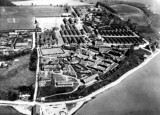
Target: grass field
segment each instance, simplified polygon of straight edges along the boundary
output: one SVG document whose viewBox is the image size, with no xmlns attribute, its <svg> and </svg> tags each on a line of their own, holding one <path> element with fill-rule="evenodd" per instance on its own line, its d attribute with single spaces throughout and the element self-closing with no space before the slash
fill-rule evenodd
<svg viewBox="0 0 160 115">
<path fill-rule="evenodd" d="M 152 28 L 153 28 L 159 31 L 160 29 L 160 14 L 158 14 L 153 16 L 152 15 L 152 20 L 151 24 Z"/>
<path fill-rule="evenodd" d="M 63 49 L 59 48 L 52 48 L 48 49 L 41 49 L 42 56 L 43 55 L 53 55 L 60 54 L 64 54 L 64 53 Z"/>
<path fill-rule="evenodd" d="M 148 24 L 148 18 L 147 20 L 148 17 L 142 14 L 131 14 L 127 15 L 127 14 L 123 16 L 124 20 L 128 21 L 126 20 L 130 19 L 132 19 L 130 20 L 134 23 L 136 23 L 140 26 L 147 26 Z"/>
<path fill-rule="evenodd" d="M 19 29 L 23 30 L 32 29 L 36 28 L 34 27 L 35 17 L 55 17 L 60 16 L 62 15 L 60 14 L 65 12 L 63 7 L 44 6 L 20 6 L 18 7 L 0 7 L 0 30 L 10 30 Z"/>
<path fill-rule="evenodd" d="M 111 5 L 111 7 L 119 13 L 123 18 L 123 19 L 127 21 L 128 19 L 132 19 L 130 20 L 134 23 L 136 23 L 140 26 L 147 26 L 148 24 L 148 18 L 144 12 L 140 9 L 136 7 L 130 5 L 124 4 L 126 3 L 122 4 L 118 4 L 118 3 L 115 5 Z"/>
<path fill-rule="evenodd" d="M 112 5 L 111 7 L 115 10 L 120 14 L 142 14 L 143 12 L 139 9 L 133 6 L 132 6 L 125 4 L 119 4 L 117 5 Z"/>
<path fill-rule="evenodd" d="M 89 3 L 84 2 L 80 2 L 80 0 L 55 0 L 57 1 L 53 0 L 46 0 L 48 1 L 44 0 L 25 0 L 27 1 L 21 0 L 23 1 L 19 0 L 21 1 L 15 1 L 11 2 L 14 3 L 16 5 L 51 5 L 49 4 L 56 5 L 66 5 L 64 4 L 73 5 L 85 5 Z"/>
<path fill-rule="evenodd" d="M 28 71 L 29 55 L 22 57 L 20 57 L 18 62 L 13 62 L 12 66 L 11 66 L 7 69 L 8 68 L 4 69 L 1 69 L 0 72 L 0 90 L 4 90 L 6 91 L 13 88 L 24 85 L 28 86 L 34 83 L 35 81 L 35 73 L 30 71 L 29 69 Z"/>
</svg>

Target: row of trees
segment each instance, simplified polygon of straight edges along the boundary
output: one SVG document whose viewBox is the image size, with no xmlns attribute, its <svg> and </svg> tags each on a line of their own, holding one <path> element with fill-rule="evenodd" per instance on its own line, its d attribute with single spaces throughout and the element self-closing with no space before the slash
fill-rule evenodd
<svg viewBox="0 0 160 115">
<path fill-rule="evenodd" d="M 29 70 L 34 71 L 36 71 L 37 65 L 38 54 L 37 53 L 37 49 L 36 48 L 34 49 L 33 50 L 30 55 L 29 69 Z"/>
<path fill-rule="evenodd" d="M 0 0 L 0 6 L 15 6 L 13 3 L 7 0 Z"/>
<path fill-rule="evenodd" d="M 29 54 L 31 51 L 31 49 L 24 49 L 26 50 L 13 51 L 9 52 L 9 54 L 8 55 L 0 54 L 0 57 L 1 59 L 6 61 L 11 60 L 15 58 Z"/>
<path fill-rule="evenodd" d="M 34 88 L 31 84 L 30 86 L 20 86 L 17 88 L 12 89 L 8 91 L 4 91 L 0 90 L 0 100 L 5 100 L 14 101 L 18 99 L 19 99 L 19 92 L 24 93 L 22 92 L 30 94 L 31 96 L 30 95 L 29 100 L 33 100 Z"/>
<path fill-rule="evenodd" d="M 9 92 L 0 90 L 0 100 L 7 100 L 14 101 L 18 99 L 18 92 L 13 90 L 7 91 Z"/>
</svg>

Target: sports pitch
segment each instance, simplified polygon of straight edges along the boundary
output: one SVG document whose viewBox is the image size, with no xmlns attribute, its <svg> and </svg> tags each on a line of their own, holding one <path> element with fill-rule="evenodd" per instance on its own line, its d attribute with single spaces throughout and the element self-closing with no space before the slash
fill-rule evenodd
<svg viewBox="0 0 160 115">
<path fill-rule="evenodd" d="M 21 6 L 17 7 L 0 7 L 0 30 L 24 30 L 33 29 L 35 28 L 34 24 L 35 20 L 35 17 L 57 17 L 61 15 L 61 13 L 63 13 L 65 12 L 63 7 L 49 6 Z"/>
</svg>

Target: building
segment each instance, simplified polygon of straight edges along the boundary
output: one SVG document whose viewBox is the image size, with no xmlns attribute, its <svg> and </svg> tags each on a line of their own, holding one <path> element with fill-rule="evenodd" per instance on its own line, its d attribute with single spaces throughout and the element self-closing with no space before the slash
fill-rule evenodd
<svg viewBox="0 0 160 115">
<path fill-rule="evenodd" d="M 34 105 L 32 108 L 32 114 L 30 115 L 41 115 L 40 112 L 40 106 L 38 105 Z"/>
<path fill-rule="evenodd" d="M 52 75 L 47 72 L 49 71 L 42 71 L 39 76 L 39 81 L 40 79 L 39 84 L 40 87 L 50 86 L 51 84 L 52 79 Z"/>
<path fill-rule="evenodd" d="M 28 92 L 24 93 L 21 93 L 20 91 L 19 98 L 24 101 L 28 101 L 31 96 Z"/>
<path fill-rule="evenodd" d="M 63 13 L 62 12 L 61 17 L 71 17 L 71 13 Z"/>
<path fill-rule="evenodd" d="M 55 83 L 55 87 L 73 87 L 73 82 L 65 81 L 59 81 Z"/>
<path fill-rule="evenodd" d="M 100 77 L 99 76 L 98 74 L 95 74 L 91 76 L 88 76 L 82 79 L 82 80 L 85 84 L 92 81 L 96 79 L 96 77 Z"/>
<path fill-rule="evenodd" d="M 16 43 L 15 46 L 16 49 L 29 48 L 31 48 L 31 44 L 30 44 L 27 42 L 23 43 Z"/>
</svg>

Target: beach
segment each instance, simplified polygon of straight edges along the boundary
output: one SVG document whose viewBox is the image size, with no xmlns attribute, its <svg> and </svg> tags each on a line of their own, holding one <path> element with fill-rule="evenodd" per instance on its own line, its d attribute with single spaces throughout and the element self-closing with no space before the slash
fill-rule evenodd
<svg viewBox="0 0 160 115">
<path fill-rule="evenodd" d="M 160 54 L 159 54 L 143 67 L 139 69 L 135 72 L 130 75 L 120 83 L 112 88 L 100 94 L 93 100 L 84 105 L 75 115 L 129 115 L 156 115 L 160 114 L 160 70 Z"/>
</svg>

